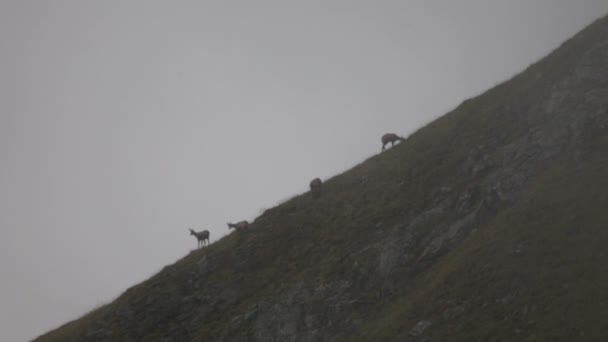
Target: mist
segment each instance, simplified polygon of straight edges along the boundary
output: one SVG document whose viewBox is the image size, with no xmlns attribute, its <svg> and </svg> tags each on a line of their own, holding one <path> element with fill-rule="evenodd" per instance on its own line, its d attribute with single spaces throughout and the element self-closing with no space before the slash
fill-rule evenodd
<svg viewBox="0 0 608 342">
<path fill-rule="evenodd" d="M 225 223 L 256 218 L 263 210 L 306 190 L 314 177 L 329 178 L 381 151 L 380 135 L 391 131 L 406 136 L 469 98 L 515 75 L 608 11 L 606 0 L 421 1 L 231 1 L 106 1 L 57 1 L 3 1 L 0 5 L 0 255 L 0 341 L 24 341 L 78 317 L 113 298 L 196 248 L 196 239 L 189 235 L 188 227 L 210 230 L 212 243 L 230 232 Z"/>
</svg>

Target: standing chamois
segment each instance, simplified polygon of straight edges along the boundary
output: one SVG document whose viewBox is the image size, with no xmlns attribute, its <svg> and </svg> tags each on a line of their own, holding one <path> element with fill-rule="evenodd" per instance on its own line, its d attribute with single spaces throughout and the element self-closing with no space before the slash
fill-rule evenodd
<svg viewBox="0 0 608 342">
<path fill-rule="evenodd" d="M 315 198 L 320 196 L 322 191 L 322 182 L 320 178 L 315 178 L 309 183 L 312 196 Z"/>
<path fill-rule="evenodd" d="M 386 144 L 391 143 L 392 148 L 395 142 L 403 142 L 405 139 L 393 133 L 388 133 L 383 135 L 381 139 L 382 143 L 382 151 L 386 151 Z"/>
<path fill-rule="evenodd" d="M 192 228 L 189 228 L 190 234 L 191 235 L 195 236 L 197 239 L 198 245 L 197 249 L 205 245 L 205 241 L 208 246 L 209 244 L 209 240 L 210 234 L 208 230 L 204 230 L 199 232 L 195 232 Z"/>
<path fill-rule="evenodd" d="M 246 230 L 249 226 L 249 225 L 248 221 L 244 220 L 233 224 L 234 223 L 227 223 L 229 229 L 234 228 L 238 231 L 242 230 Z"/>
</svg>

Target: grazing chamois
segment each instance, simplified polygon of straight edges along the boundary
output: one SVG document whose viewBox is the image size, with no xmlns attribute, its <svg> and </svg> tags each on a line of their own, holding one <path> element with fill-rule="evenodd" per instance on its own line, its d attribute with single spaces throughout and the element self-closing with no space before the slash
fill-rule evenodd
<svg viewBox="0 0 608 342">
<path fill-rule="evenodd" d="M 249 225 L 248 221 L 244 220 L 233 224 L 234 223 L 227 223 L 229 229 L 234 228 L 238 231 L 242 230 L 246 230 L 249 226 Z"/>
<path fill-rule="evenodd" d="M 322 182 L 320 178 L 315 178 L 309 183 L 310 187 L 311 193 L 313 197 L 318 197 L 321 195 L 322 189 Z"/>
<path fill-rule="evenodd" d="M 386 144 L 391 143 L 392 148 L 395 142 L 403 142 L 405 139 L 393 133 L 388 133 L 383 135 L 381 139 L 382 143 L 382 151 L 386 151 Z"/>
<path fill-rule="evenodd" d="M 205 241 L 207 245 L 209 244 L 209 240 L 210 234 L 208 230 L 204 230 L 199 232 L 195 232 L 192 228 L 189 228 L 190 234 L 191 235 L 195 236 L 197 239 L 198 245 L 197 249 L 205 245 Z"/>
</svg>

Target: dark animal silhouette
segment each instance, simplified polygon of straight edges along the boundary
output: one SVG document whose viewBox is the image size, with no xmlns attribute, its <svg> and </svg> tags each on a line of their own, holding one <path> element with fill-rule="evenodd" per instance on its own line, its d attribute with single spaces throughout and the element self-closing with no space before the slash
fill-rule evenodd
<svg viewBox="0 0 608 342">
<path fill-rule="evenodd" d="M 246 230 L 249 226 L 249 225 L 248 221 L 244 220 L 233 224 L 234 223 L 227 223 L 227 224 L 229 228 L 230 229 L 234 228 L 235 229 L 238 231 L 242 230 Z"/>
<path fill-rule="evenodd" d="M 391 147 L 394 146 L 395 141 L 396 142 L 403 142 L 405 139 L 393 133 L 388 133 L 383 135 L 381 139 L 382 143 L 382 151 L 386 151 L 386 145 L 391 142 Z"/>
<path fill-rule="evenodd" d="M 312 180 L 309 185 L 310 185 L 311 195 L 312 193 L 313 197 L 318 197 L 321 195 L 322 189 L 322 182 L 320 178 L 316 178 Z"/>
<path fill-rule="evenodd" d="M 199 248 L 205 245 L 205 241 L 207 245 L 209 244 L 209 240 L 210 234 L 208 230 L 204 230 L 199 232 L 195 232 L 192 228 L 189 228 L 190 234 L 191 235 L 195 236 L 197 239 L 198 244 L 198 248 Z"/>
</svg>

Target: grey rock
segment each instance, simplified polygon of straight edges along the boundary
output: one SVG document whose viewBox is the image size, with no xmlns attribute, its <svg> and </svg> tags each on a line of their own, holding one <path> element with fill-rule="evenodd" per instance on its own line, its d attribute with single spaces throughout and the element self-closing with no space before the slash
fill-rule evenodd
<svg viewBox="0 0 608 342">
<path fill-rule="evenodd" d="M 430 321 L 422 320 L 421 320 L 410 330 L 409 335 L 413 337 L 417 337 L 422 335 L 432 324 Z"/>
</svg>

